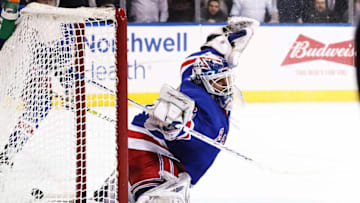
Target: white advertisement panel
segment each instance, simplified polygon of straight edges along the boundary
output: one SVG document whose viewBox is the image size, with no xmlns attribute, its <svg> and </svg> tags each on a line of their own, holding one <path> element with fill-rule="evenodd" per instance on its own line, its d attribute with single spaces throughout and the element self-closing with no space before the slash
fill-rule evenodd
<svg viewBox="0 0 360 203">
<path fill-rule="evenodd" d="M 242 55 L 237 72 L 238 86 L 244 90 L 317 90 L 326 89 L 330 90 L 339 89 L 355 89 L 353 59 L 354 55 L 353 32 L 353 27 L 347 26 L 260 26 L 256 32 L 251 42 Z M 131 86 L 129 92 L 143 92 L 152 91 L 159 88 L 159 82 L 169 82 L 176 85 L 179 81 L 179 75 L 178 68 L 185 57 L 193 52 L 198 50 L 208 34 L 218 27 L 212 26 L 188 25 L 190 26 L 130 26 L 128 36 L 129 78 Z"/>
<path fill-rule="evenodd" d="M 108 34 L 111 33 L 115 33 L 110 29 L 114 29 L 113 27 L 105 26 L 93 26 L 86 27 L 85 34 L 85 73 L 86 79 L 90 80 L 112 90 L 115 90 L 116 71 L 114 54 L 115 50 L 115 36 Z M 86 91 L 87 94 L 97 94 L 104 93 L 104 89 L 100 88 L 96 85 L 87 82 Z M 105 93 L 111 93 L 106 91 L 105 91 Z"/>
<path fill-rule="evenodd" d="M 270 26 L 261 26 L 257 29 L 253 38 L 241 56 L 239 65 L 236 69 L 237 79 L 235 84 L 246 94 L 261 91 L 307 91 L 338 91 L 347 90 L 354 91 L 356 87 L 354 63 L 354 45 L 353 40 L 354 28 L 350 26 L 325 26 L 299 25 L 289 26 L 274 25 Z M 128 68 L 128 90 L 130 95 L 138 94 L 142 97 L 155 97 L 163 84 L 167 83 L 176 88 L 180 82 L 180 66 L 184 58 L 194 52 L 199 51 L 201 46 L 205 41 L 208 34 L 223 25 L 217 24 L 212 25 L 182 24 L 157 24 L 143 25 L 129 24 L 127 36 Z M 108 58 L 114 50 L 114 39 L 102 36 L 101 27 L 95 27 L 86 31 L 86 53 L 92 59 L 86 62 L 87 77 L 95 81 L 110 87 L 114 85 L 114 63 L 112 59 Z"/>
<path fill-rule="evenodd" d="M 353 27 L 318 26 L 295 26 L 291 27 L 277 26 L 265 26 L 259 28 L 251 42 L 241 57 L 241 64 L 238 70 L 238 83 L 241 88 L 246 90 L 321 90 L 356 89 L 354 67 L 354 46 L 353 39 L 354 32 Z"/>
<path fill-rule="evenodd" d="M 175 87 L 179 85 L 180 81 L 180 67 L 183 59 L 191 53 L 192 51 L 199 50 L 201 36 L 200 27 L 198 26 L 129 26 L 128 31 L 128 39 L 127 43 L 128 47 L 128 70 L 129 92 L 155 92 L 159 91 L 162 84 L 167 83 Z"/>
</svg>

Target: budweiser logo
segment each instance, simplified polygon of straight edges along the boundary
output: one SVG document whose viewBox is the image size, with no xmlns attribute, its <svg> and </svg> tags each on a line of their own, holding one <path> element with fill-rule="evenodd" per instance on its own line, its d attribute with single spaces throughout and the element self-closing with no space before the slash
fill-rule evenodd
<svg viewBox="0 0 360 203">
<path fill-rule="evenodd" d="M 325 60 L 338 63 L 349 65 L 354 65 L 354 59 L 355 53 L 354 44 L 353 40 L 341 42 L 330 44 L 325 44 L 315 40 L 303 35 L 299 35 L 295 42 L 293 44 L 291 48 L 283 62 L 281 66 L 299 63 L 311 61 L 316 60 Z"/>
</svg>

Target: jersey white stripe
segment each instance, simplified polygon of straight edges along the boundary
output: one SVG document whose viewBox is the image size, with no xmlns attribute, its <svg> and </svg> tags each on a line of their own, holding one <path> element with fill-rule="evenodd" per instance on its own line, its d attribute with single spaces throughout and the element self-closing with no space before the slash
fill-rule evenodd
<svg viewBox="0 0 360 203">
<path fill-rule="evenodd" d="M 145 140 L 133 138 L 128 138 L 128 148 L 131 149 L 147 151 L 161 154 L 177 161 L 180 161 L 174 157 L 169 151 L 151 142 Z"/>
</svg>

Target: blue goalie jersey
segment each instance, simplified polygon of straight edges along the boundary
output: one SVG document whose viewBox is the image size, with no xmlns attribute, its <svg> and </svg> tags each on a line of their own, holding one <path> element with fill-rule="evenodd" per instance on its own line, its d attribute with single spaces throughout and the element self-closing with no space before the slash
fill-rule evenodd
<svg viewBox="0 0 360 203">
<path fill-rule="evenodd" d="M 193 119 L 185 125 L 224 145 L 229 129 L 229 118 L 230 112 L 225 110 L 216 102 L 219 96 L 210 95 L 203 86 L 196 84 L 189 79 L 192 73 L 193 64 L 197 58 L 208 52 L 219 55 L 214 49 L 207 49 L 193 54 L 187 58 L 186 58 L 182 66 L 182 81 L 180 87 L 180 91 L 191 98 L 195 101 L 195 108 L 193 112 Z M 193 185 L 197 183 L 198 181 L 205 173 L 212 164 L 217 156 L 220 150 L 204 142 L 181 131 L 176 140 L 172 141 L 167 141 L 159 131 L 148 131 L 154 136 L 164 141 L 168 149 L 176 159 L 178 159 L 185 169 L 191 176 Z M 148 116 L 145 112 L 134 117 L 132 124 L 145 129 L 144 124 Z"/>
</svg>

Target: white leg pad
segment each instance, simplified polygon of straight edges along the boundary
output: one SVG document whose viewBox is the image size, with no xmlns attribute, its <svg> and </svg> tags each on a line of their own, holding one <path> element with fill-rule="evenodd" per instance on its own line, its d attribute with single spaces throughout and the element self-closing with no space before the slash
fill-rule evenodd
<svg viewBox="0 0 360 203">
<path fill-rule="evenodd" d="M 179 174 L 179 177 L 175 177 L 175 176 L 165 171 L 158 172 L 166 181 L 166 182 L 156 187 L 151 189 L 140 196 L 136 203 L 189 203 L 190 201 L 189 191 L 191 178 L 188 174 L 184 172 Z"/>
</svg>

